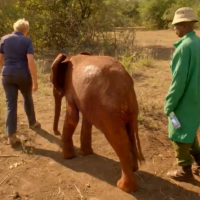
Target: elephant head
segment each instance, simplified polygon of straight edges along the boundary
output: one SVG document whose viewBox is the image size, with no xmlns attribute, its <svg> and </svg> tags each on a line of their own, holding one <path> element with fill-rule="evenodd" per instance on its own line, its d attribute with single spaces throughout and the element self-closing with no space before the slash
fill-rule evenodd
<svg viewBox="0 0 200 200">
<path fill-rule="evenodd" d="M 53 87 L 53 92 L 55 103 L 54 126 L 53 124 L 54 135 L 60 135 L 60 133 L 58 130 L 58 123 L 60 115 L 62 99 L 64 97 L 65 93 L 65 78 L 68 66 L 70 62 L 70 57 L 66 58 L 68 57 L 64 54 L 62 54 L 60 53 L 56 58 L 52 64 L 51 67 L 50 82 L 52 83 Z M 81 55 L 91 55 L 90 53 L 86 52 L 82 52 Z"/>
<path fill-rule="evenodd" d="M 64 86 L 65 74 L 67 69 L 66 62 L 62 62 L 65 61 L 67 57 L 63 54 L 59 54 L 56 58 L 52 64 L 51 68 L 50 81 L 53 85 L 54 90 L 61 95 L 63 95 L 64 91 Z"/>
</svg>

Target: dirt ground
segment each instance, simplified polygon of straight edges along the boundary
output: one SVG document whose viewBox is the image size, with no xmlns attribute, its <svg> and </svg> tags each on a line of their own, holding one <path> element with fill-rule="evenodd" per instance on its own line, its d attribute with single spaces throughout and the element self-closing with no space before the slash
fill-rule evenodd
<svg viewBox="0 0 200 200">
<path fill-rule="evenodd" d="M 155 53 L 154 67 L 136 68 L 132 75 L 135 83 L 135 87 L 140 106 L 139 131 L 142 147 L 146 162 L 135 175 L 140 189 L 135 193 L 131 194 L 127 194 L 116 187 L 116 182 L 120 176 L 120 164 L 117 156 L 101 132 L 93 127 L 93 148 L 96 154 L 85 157 L 79 155 L 75 158 L 70 160 L 63 160 L 60 145 L 60 138 L 53 135 L 52 127 L 53 119 L 53 98 L 51 92 L 51 86 L 47 73 L 42 79 L 40 76 L 39 89 L 34 95 L 34 99 L 37 118 L 42 124 L 42 128 L 35 131 L 29 130 L 27 124 L 27 120 L 23 110 L 23 104 L 21 96 L 19 96 L 18 113 L 18 128 L 19 132 L 27 142 L 17 149 L 11 149 L 8 145 L 4 145 L 5 139 L 1 137 L 0 146 L 0 199 L 14 199 L 41 200 L 45 199 L 86 200 L 171 200 L 195 200 L 200 199 L 200 179 L 196 176 L 196 180 L 190 183 L 181 183 L 170 180 L 166 177 L 166 172 L 170 169 L 176 167 L 174 156 L 174 152 L 167 137 L 167 120 L 163 113 L 163 107 L 164 99 L 170 83 L 171 77 L 169 67 L 169 62 L 173 48 L 172 44 L 178 39 L 173 31 L 141 31 L 137 33 L 137 42 L 145 48 L 151 48 Z M 81 120 L 76 130 L 73 138 L 75 147 L 79 148 L 79 139 Z M 65 103 L 63 100 L 62 112 L 59 125 L 59 130 L 62 131 L 65 114 Z M 0 95 L 3 96 L 2 88 L 0 88 Z"/>
</svg>

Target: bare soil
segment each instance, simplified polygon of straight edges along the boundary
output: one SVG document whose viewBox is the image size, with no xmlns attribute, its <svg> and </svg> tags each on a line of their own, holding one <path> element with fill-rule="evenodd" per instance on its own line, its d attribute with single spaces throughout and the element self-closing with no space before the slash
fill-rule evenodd
<svg viewBox="0 0 200 200">
<path fill-rule="evenodd" d="M 115 153 L 101 132 L 93 127 L 93 148 L 96 154 L 89 156 L 83 157 L 77 154 L 76 158 L 69 160 L 63 160 L 60 145 L 60 138 L 53 135 L 52 129 L 54 104 L 51 89 L 47 74 L 40 77 L 40 88 L 34 95 L 34 99 L 37 118 L 42 124 L 42 128 L 35 131 L 29 130 L 27 124 L 27 120 L 23 108 L 23 104 L 21 96 L 19 96 L 18 113 L 18 130 L 23 136 L 26 143 L 14 150 L 5 144 L 5 139 L 3 136 L 0 141 L 0 199 L 16 199 L 39 200 L 47 199 L 84 200 L 153 200 L 195 200 L 200 199 L 200 180 L 197 176 L 194 182 L 188 183 L 181 183 L 170 180 L 165 176 L 168 170 L 176 167 L 173 149 L 170 142 L 167 137 L 167 120 L 163 113 L 163 109 L 164 99 L 171 81 L 171 76 L 169 68 L 169 61 L 173 48 L 172 44 L 178 39 L 173 31 L 139 31 L 137 34 L 137 40 L 139 44 L 145 48 L 151 48 L 155 53 L 156 59 L 153 67 L 136 68 L 132 75 L 135 83 L 135 87 L 140 106 L 139 129 L 140 139 L 146 162 L 135 175 L 139 186 L 139 190 L 132 194 L 127 194 L 116 187 L 116 183 L 120 175 L 120 165 L 119 160 Z M 78 148 L 80 143 L 79 139 L 81 119 L 73 137 L 75 147 Z M 65 115 L 65 103 L 63 100 L 62 112 L 59 127 L 61 132 Z M 1 101 L 4 101 L 2 87 L 1 90 Z"/>
</svg>

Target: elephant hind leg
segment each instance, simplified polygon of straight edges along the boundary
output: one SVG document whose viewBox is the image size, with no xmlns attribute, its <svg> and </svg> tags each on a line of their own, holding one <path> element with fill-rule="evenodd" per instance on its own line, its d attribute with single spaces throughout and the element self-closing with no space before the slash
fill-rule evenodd
<svg viewBox="0 0 200 200">
<path fill-rule="evenodd" d="M 63 128 L 62 139 L 61 138 L 62 142 L 63 157 L 67 159 L 69 159 L 75 157 L 75 152 L 73 144 L 73 142 L 72 138 L 75 130 L 79 121 L 79 111 L 75 104 L 72 104 L 68 103 L 66 112 L 66 116 Z"/>
<path fill-rule="evenodd" d="M 137 190 L 137 185 L 135 177 L 132 169 L 130 155 L 130 142 L 127 133 L 126 128 L 121 126 L 116 123 L 115 124 L 113 127 L 108 126 L 106 127 L 107 131 L 106 130 L 105 135 L 111 145 L 115 151 L 119 158 L 121 165 L 122 175 L 121 179 L 118 180 L 117 185 L 119 188 L 126 192 L 133 192 Z"/>
<path fill-rule="evenodd" d="M 83 115 L 82 123 L 80 139 L 81 143 L 81 146 L 79 152 L 80 154 L 84 156 L 93 154 L 92 143 L 92 124 L 88 122 L 88 119 L 87 121 Z"/>
</svg>

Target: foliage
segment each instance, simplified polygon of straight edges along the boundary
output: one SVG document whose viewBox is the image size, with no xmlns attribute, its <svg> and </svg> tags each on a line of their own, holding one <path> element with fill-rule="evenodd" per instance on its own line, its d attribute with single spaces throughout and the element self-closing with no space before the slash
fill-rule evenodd
<svg viewBox="0 0 200 200">
<path fill-rule="evenodd" d="M 113 0 L 47 0 L 21 0 L 17 1 L 14 0 L 10 1 L 5 1 L 1 3 L 0 12 L 1 21 L 0 24 L 0 34 L 3 35 L 12 32 L 12 26 L 13 22 L 22 17 L 28 20 L 30 24 L 29 36 L 33 41 L 35 49 L 39 50 L 48 49 L 66 50 L 74 52 L 77 48 L 87 48 L 87 46 L 95 47 L 98 39 L 103 37 L 101 34 L 108 30 L 112 30 L 112 27 L 130 23 L 131 16 L 126 16 L 129 14 L 123 12 L 126 7 L 123 1 Z"/>
<path fill-rule="evenodd" d="M 160 29 L 166 27 L 166 20 L 163 19 L 163 16 L 165 12 L 170 6 L 173 1 L 174 0 L 158 0 L 160 1 L 154 0 L 143 1 L 139 4 L 139 8 L 138 8 L 140 15 L 140 17 L 142 21 L 144 26 L 148 28 L 155 29 Z"/>
<path fill-rule="evenodd" d="M 13 31 L 12 24 L 19 18 L 24 18 L 28 20 L 30 24 L 30 30 L 28 35 L 33 41 L 35 51 L 42 52 L 47 49 L 51 51 L 64 51 L 70 54 L 74 52 L 83 51 L 89 51 L 95 53 L 99 53 L 103 52 L 112 55 L 116 54 L 114 46 L 120 43 L 119 37 L 116 41 L 116 37 L 110 37 L 110 33 L 114 33 L 115 27 L 129 27 L 144 26 L 151 29 L 161 29 L 166 28 L 173 18 L 175 10 L 182 6 L 191 6 L 194 10 L 198 18 L 200 19 L 200 7 L 197 0 L 113 0 L 34 0 L 0 0 L 0 35 L 2 36 Z"/>
<path fill-rule="evenodd" d="M 170 6 L 170 8 L 169 6 L 167 10 L 166 8 L 164 15 L 163 14 L 163 19 L 167 21 L 172 21 L 174 16 L 175 11 L 179 8 L 182 7 L 191 7 L 195 10 L 196 8 L 194 6 L 196 2 L 197 4 L 197 1 L 195 0 L 178 0 L 174 1 L 172 0 Z"/>
<path fill-rule="evenodd" d="M 160 1 L 154 0 L 144 0 L 139 3 L 139 8 L 138 8 L 140 16 L 140 18 L 144 26 L 151 29 L 159 29 L 168 28 L 169 23 L 172 21 L 176 10 L 181 7 L 191 7 L 197 15 L 198 19 L 200 16 L 199 12 L 200 14 L 199 0 L 158 0 Z"/>
</svg>

